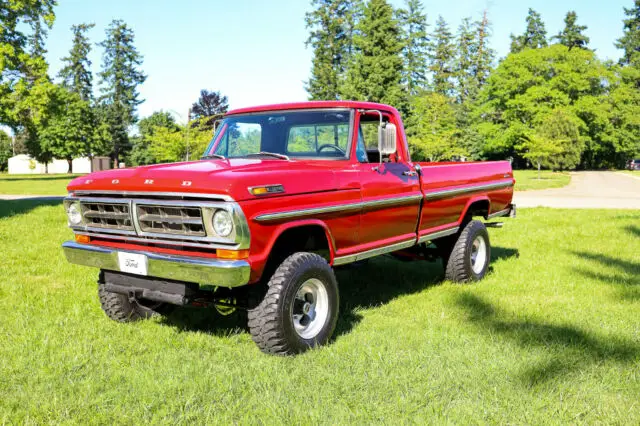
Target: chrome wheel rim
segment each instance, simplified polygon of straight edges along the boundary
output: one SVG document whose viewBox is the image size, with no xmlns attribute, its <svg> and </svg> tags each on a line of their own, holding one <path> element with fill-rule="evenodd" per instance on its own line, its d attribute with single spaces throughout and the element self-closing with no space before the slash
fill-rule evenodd
<svg viewBox="0 0 640 426">
<path fill-rule="evenodd" d="M 324 284 L 319 279 L 311 278 L 303 283 L 298 290 L 293 302 L 292 313 L 292 317 L 295 330 L 298 335 L 304 339 L 309 340 L 315 338 L 320 332 L 324 326 L 328 317 L 329 309 L 328 293 Z"/>
<path fill-rule="evenodd" d="M 471 251 L 471 268 L 475 274 L 480 274 L 484 268 L 486 264 L 487 258 L 487 247 L 485 239 L 481 236 L 477 236 L 474 240 L 472 244 Z"/>
</svg>

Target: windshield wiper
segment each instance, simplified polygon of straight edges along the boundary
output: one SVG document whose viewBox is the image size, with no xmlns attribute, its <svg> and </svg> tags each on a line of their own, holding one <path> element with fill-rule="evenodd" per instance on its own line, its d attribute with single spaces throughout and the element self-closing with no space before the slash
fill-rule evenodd
<svg viewBox="0 0 640 426">
<path fill-rule="evenodd" d="M 214 154 L 209 154 L 201 157 L 202 160 L 206 159 L 210 159 L 214 158 L 226 160 L 226 157 L 222 156 L 224 155 Z"/>
<path fill-rule="evenodd" d="M 246 157 L 263 155 L 264 156 L 271 156 L 280 159 L 286 160 L 290 160 L 289 156 L 282 154 L 263 151 L 262 151 L 258 153 L 254 153 L 243 155 Z"/>
</svg>

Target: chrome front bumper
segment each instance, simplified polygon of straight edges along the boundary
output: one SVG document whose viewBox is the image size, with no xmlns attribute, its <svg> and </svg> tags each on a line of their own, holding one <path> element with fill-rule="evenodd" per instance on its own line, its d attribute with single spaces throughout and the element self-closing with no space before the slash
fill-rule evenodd
<svg viewBox="0 0 640 426">
<path fill-rule="evenodd" d="M 244 285 L 248 283 L 250 274 L 250 264 L 245 260 L 221 260 L 215 259 L 168 255 L 144 251 L 135 251 L 135 253 L 144 254 L 148 260 L 147 271 L 149 277 L 162 278 L 202 284 L 209 284 L 224 287 L 235 287 Z M 118 259 L 118 250 L 94 245 L 77 243 L 73 241 L 68 241 L 63 243 L 62 247 L 67 260 L 71 263 L 114 271 L 120 271 Z"/>
</svg>

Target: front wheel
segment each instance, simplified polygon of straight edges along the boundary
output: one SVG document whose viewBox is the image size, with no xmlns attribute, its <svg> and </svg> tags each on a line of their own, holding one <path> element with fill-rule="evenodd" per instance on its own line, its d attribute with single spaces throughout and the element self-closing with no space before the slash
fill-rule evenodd
<svg viewBox="0 0 640 426">
<path fill-rule="evenodd" d="M 451 251 L 446 263 L 445 278 L 451 281 L 465 283 L 463 282 L 477 281 L 481 279 L 485 276 L 488 269 L 491 253 L 491 249 L 488 232 L 484 224 L 479 221 L 475 220 L 468 223 L 461 232 Z"/>
<path fill-rule="evenodd" d="M 248 324 L 253 340 L 263 352 L 272 354 L 285 355 L 300 353 L 312 347 L 325 344 L 330 338 L 334 330 L 338 315 L 339 300 L 337 282 L 333 271 L 324 258 L 314 253 L 298 252 L 285 259 L 270 279 L 267 292 L 260 304 L 248 313 L 249 320 Z"/>
</svg>

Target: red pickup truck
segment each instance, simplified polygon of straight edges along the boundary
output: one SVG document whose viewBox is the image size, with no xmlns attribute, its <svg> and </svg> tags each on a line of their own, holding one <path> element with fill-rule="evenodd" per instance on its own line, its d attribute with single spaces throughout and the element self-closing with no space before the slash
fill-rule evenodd
<svg viewBox="0 0 640 426">
<path fill-rule="evenodd" d="M 62 244 L 68 262 L 99 268 L 98 294 L 105 313 L 116 321 L 130 321 L 154 315 L 171 305 L 216 306 L 222 313 L 239 307 L 248 311 L 248 325 L 253 339 L 263 352 L 278 354 L 298 353 L 329 341 L 336 323 L 339 305 L 338 288 L 333 268 L 383 254 L 418 260 L 442 259 L 447 279 L 458 282 L 477 281 L 486 274 L 490 259 L 490 240 L 484 223 L 473 217 L 491 218 L 516 214 L 512 201 L 514 180 L 510 162 L 412 163 L 400 115 L 393 107 L 375 103 L 344 101 L 325 101 L 262 106 L 231 111 L 223 118 L 202 160 L 98 172 L 72 180 L 64 204 L 75 239 Z"/>
</svg>

